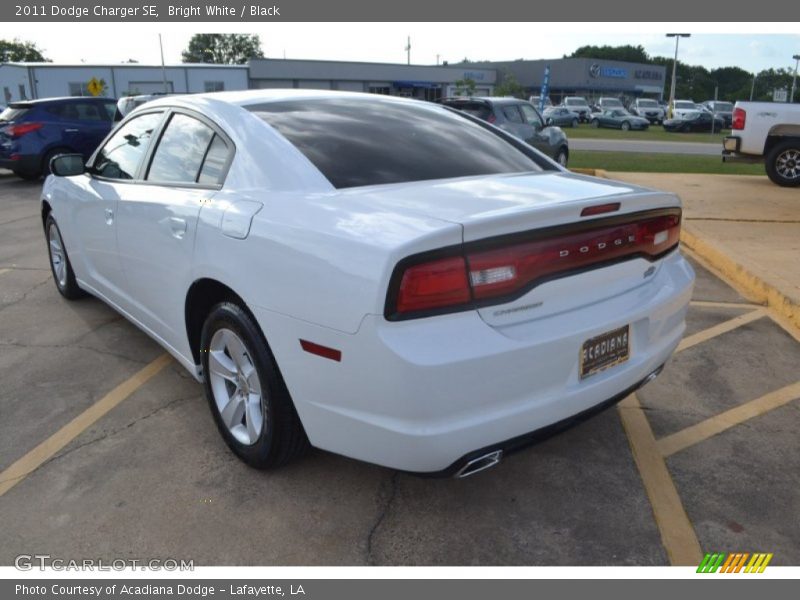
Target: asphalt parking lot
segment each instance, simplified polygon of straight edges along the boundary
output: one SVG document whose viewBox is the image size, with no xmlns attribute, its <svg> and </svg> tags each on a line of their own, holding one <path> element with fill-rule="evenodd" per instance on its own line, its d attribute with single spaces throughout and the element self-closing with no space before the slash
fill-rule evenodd
<svg viewBox="0 0 800 600">
<path fill-rule="evenodd" d="M 617 406 L 555 437 L 507 458 L 496 468 L 463 480 L 426 480 L 317 451 L 277 472 L 256 472 L 238 461 L 221 441 L 199 386 L 152 341 L 98 300 L 63 301 L 51 281 L 39 214 L 38 185 L 0 173 L 0 518 L 0 565 L 11 565 L 18 554 L 48 554 L 65 559 L 170 558 L 194 560 L 196 565 L 645 565 L 698 564 L 704 552 L 773 552 L 772 565 L 800 564 L 800 456 L 797 433 L 800 429 L 800 343 L 797 332 L 782 329 L 765 309 L 748 301 L 700 265 L 684 343 L 658 379 Z"/>
</svg>

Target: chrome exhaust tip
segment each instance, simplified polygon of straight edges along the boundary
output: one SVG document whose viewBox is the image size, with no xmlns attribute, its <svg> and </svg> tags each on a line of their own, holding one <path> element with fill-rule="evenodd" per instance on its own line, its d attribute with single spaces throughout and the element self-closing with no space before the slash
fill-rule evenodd
<svg viewBox="0 0 800 600">
<path fill-rule="evenodd" d="M 664 369 L 664 365 L 661 365 L 656 369 L 644 378 L 639 386 L 640 388 L 644 386 L 657 378 Z"/>
<path fill-rule="evenodd" d="M 502 460 L 503 450 L 496 450 L 468 461 L 462 468 L 458 470 L 454 476 L 456 478 L 464 478 L 485 470 L 495 466 Z"/>
</svg>

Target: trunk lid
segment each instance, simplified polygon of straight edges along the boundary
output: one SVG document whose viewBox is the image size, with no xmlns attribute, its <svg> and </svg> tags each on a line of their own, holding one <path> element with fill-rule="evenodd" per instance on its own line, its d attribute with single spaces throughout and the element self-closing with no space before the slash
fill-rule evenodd
<svg viewBox="0 0 800 600">
<path fill-rule="evenodd" d="M 476 177 L 344 190 L 339 193 L 343 203 L 352 196 L 354 201 L 369 203 L 376 211 L 428 217 L 459 224 L 463 233 L 463 247 L 471 270 L 481 269 L 479 258 L 488 250 L 504 249 L 537 238 L 556 239 L 556 254 L 569 247 L 573 257 L 583 248 L 583 239 L 591 239 L 593 244 L 603 243 L 604 252 L 615 252 L 615 240 L 628 234 L 615 223 L 634 213 L 652 213 L 659 210 L 680 207 L 680 200 L 674 195 L 610 180 L 559 172 Z M 579 308 L 631 290 L 652 280 L 658 263 L 643 257 L 622 257 L 619 261 L 600 253 L 596 263 L 543 277 L 525 291 L 512 293 L 498 298 L 479 301 L 478 312 L 487 324 L 503 330 L 508 326 Z M 582 238 L 583 233 L 611 221 L 612 229 L 598 237 Z M 608 212 L 582 216 L 583 210 L 611 204 Z M 570 240 L 571 246 L 560 249 L 560 239 Z M 485 271 L 490 278 L 500 272 Z M 558 259 L 547 258 L 554 267 Z"/>
</svg>

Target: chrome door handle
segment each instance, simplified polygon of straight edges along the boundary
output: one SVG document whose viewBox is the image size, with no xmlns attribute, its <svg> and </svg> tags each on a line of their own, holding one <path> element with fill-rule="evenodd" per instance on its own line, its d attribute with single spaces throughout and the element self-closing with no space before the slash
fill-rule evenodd
<svg viewBox="0 0 800 600">
<path fill-rule="evenodd" d="M 79 131 L 80 130 L 73 128 L 69 128 L 71 129 L 65 129 L 64 132 L 69 133 L 75 133 Z"/>
<path fill-rule="evenodd" d="M 187 229 L 187 225 L 186 220 L 180 218 L 172 217 L 169 220 L 173 236 L 178 239 L 182 239 L 185 234 Z"/>
<path fill-rule="evenodd" d="M 114 216 L 113 210 L 111 209 L 106 208 L 105 211 L 105 218 L 106 224 L 110 225 L 113 224 L 113 220 Z"/>
</svg>

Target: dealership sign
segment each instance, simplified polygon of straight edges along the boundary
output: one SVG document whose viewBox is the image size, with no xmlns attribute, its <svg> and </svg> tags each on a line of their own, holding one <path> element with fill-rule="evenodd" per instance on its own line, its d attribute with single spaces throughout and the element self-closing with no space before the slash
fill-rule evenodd
<svg viewBox="0 0 800 600">
<path fill-rule="evenodd" d="M 626 68 L 602 66 L 594 62 L 589 68 L 589 73 L 591 77 L 596 78 L 600 77 L 615 78 L 627 78 L 627 72 Z"/>
</svg>

